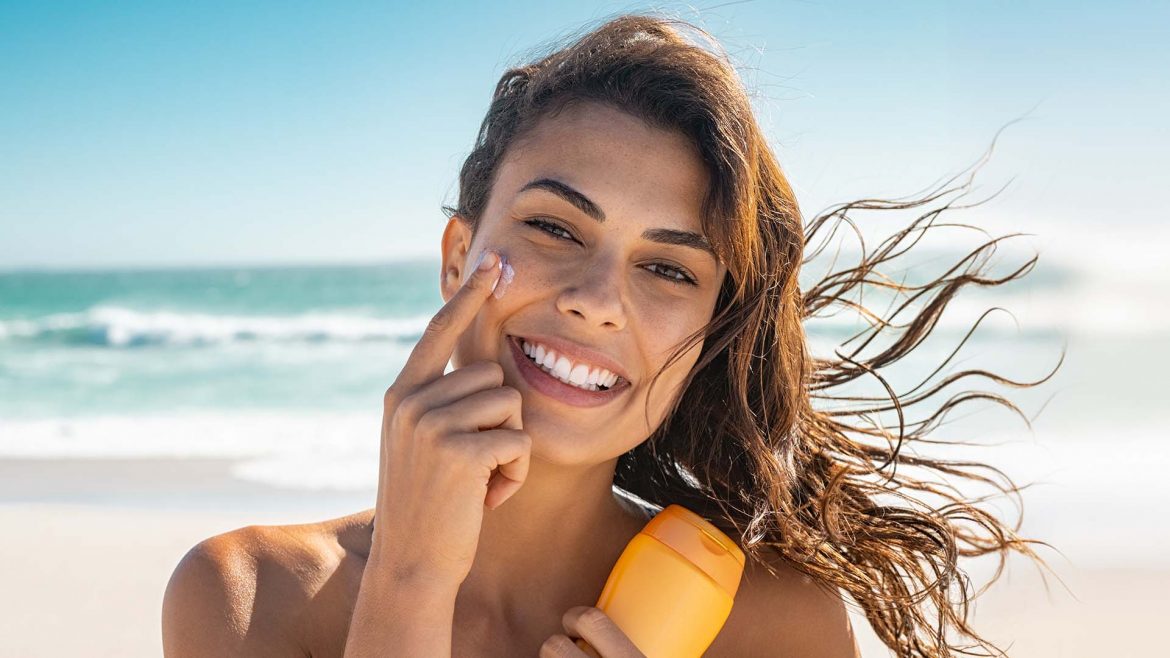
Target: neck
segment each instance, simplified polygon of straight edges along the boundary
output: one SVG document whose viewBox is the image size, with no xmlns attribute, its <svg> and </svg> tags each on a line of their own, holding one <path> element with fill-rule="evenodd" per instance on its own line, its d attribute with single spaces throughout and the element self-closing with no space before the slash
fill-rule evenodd
<svg viewBox="0 0 1170 658">
<path fill-rule="evenodd" d="M 612 567 L 630 539 L 645 525 L 647 518 L 611 491 L 616 458 L 600 464 L 567 466 L 540 460 L 534 453 L 524 485 L 496 510 L 485 510 L 476 556 L 471 571 L 461 586 L 456 605 L 457 613 L 513 629 L 531 628 L 534 620 L 548 618 L 556 623 L 571 606 L 594 606 Z"/>
<path fill-rule="evenodd" d="M 460 594 L 469 607 L 519 623 L 551 614 L 557 619 L 569 608 L 576 605 L 594 606 L 611 568 L 630 538 L 641 529 L 615 498 L 611 488 L 616 459 L 586 467 L 558 465 L 533 457 L 524 485 L 498 509 L 486 511 L 475 561 Z"/>
</svg>

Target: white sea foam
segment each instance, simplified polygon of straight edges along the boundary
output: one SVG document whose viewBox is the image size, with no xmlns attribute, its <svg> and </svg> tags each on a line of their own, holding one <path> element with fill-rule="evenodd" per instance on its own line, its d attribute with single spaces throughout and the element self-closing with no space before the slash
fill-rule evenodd
<svg viewBox="0 0 1170 658">
<path fill-rule="evenodd" d="M 143 311 L 114 306 L 97 306 L 84 312 L 51 314 L 37 319 L 19 319 L 0 321 L 0 338 L 58 339 L 62 342 L 93 344 L 112 347 L 125 347 L 141 345 L 165 345 L 170 346 L 215 344 L 244 341 L 353 341 L 407 339 L 420 335 L 430 318 L 427 314 L 403 318 L 385 318 L 346 314 L 313 313 L 285 316 L 250 316 L 162 311 Z"/>
</svg>

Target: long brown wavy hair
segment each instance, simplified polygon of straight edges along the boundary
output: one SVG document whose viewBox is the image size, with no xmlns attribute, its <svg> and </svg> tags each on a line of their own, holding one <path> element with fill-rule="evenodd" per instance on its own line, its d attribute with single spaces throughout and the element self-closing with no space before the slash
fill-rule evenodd
<svg viewBox="0 0 1170 658">
<path fill-rule="evenodd" d="M 605 102 L 658 127 L 678 131 L 697 144 L 712 181 L 703 205 L 704 232 L 728 270 L 711 321 L 681 344 L 664 369 L 701 340 L 701 354 L 664 421 L 649 438 L 618 460 L 614 485 L 659 508 L 676 502 L 702 515 L 738 540 L 747 554 L 773 572 L 773 559 L 783 560 L 825 585 L 843 590 L 863 609 L 876 634 L 899 656 L 946 656 L 973 651 L 1001 653 L 968 625 L 968 606 L 977 594 L 958 564 L 959 557 L 998 554 L 1000 570 L 1007 555 L 1016 551 L 1042 563 L 1015 523 L 1004 522 L 954 485 L 962 479 L 1018 501 L 1020 489 L 1001 471 L 980 463 L 926 458 L 906 447 L 941 442 L 927 436 L 956 405 L 988 399 L 1023 415 L 1013 403 L 991 392 L 969 391 L 953 396 L 925 420 L 907 422 L 903 411 L 963 378 L 977 376 L 1020 388 L 1047 381 L 1017 382 L 978 368 L 954 374 L 915 394 L 949 362 L 954 352 L 916 388 L 899 396 L 880 371 L 912 351 L 932 330 L 949 301 L 965 286 L 997 286 L 1027 274 L 1037 257 L 1000 279 L 985 276 L 983 260 L 1005 236 L 987 241 L 934 280 L 919 286 L 898 284 L 876 268 L 906 252 L 967 190 L 982 160 L 958 186 L 956 177 L 909 201 L 860 200 L 834 207 L 804 224 L 795 196 L 753 115 L 748 96 L 726 52 L 706 31 L 674 17 L 624 14 L 554 47 L 528 64 L 510 68 L 500 78 L 475 143 L 460 171 L 458 205 L 443 210 L 477 226 L 505 152 L 540 120 L 577 101 Z M 798 282 L 799 270 L 825 247 L 806 254 L 805 247 L 832 220 L 832 232 L 856 210 L 904 210 L 936 203 L 944 205 L 923 214 L 868 254 L 863 247 L 858 265 L 830 272 L 804 292 Z M 861 344 L 833 359 L 811 356 L 803 323 L 836 307 L 851 309 L 870 321 L 870 327 L 844 342 Z M 849 296 L 869 285 L 908 297 L 888 316 L 875 312 Z M 888 393 L 878 398 L 835 394 L 833 390 L 859 378 L 875 378 Z M 868 357 L 859 354 L 878 336 L 900 331 L 891 345 Z M 894 317 L 922 298 L 924 306 L 905 324 L 893 324 Z M 898 432 L 883 428 L 871 415 L 894 410 Z"/>
</svg>

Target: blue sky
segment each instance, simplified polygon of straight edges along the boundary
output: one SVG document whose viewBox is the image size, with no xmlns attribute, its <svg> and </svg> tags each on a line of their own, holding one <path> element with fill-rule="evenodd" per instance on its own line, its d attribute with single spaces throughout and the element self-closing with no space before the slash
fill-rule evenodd
<svg viewBox="0 0 1170 658">
<path fill-rule="evenodd" d="M 454 201 L 458 168 L 472 142 L 498 76 L 533 47 L 621 12 L 658 9 L 685 18 L 711 31 L 737 59 L 763 125 L 808 217 L 830 204 L 857 197 L 909 195 L 970 164 L 985 150 L 996 130 L 1016 117 L 1028 117 L 1005 131 L 979 188 L 989 193 L 1015 176 L 988 219 L 1035 232 L 1071 226 L 1091 230 L 1167 219 L 1151 193 L 1168 171 L 1170 3 L 980 2 L 861 3 L 841 2 L 640 3 L 534 2 L 383 3 L 219 2 L 176 3 L 0 2 L 0 268 L 376 261 L 436 253 L 444 219 L 439 206 Z"/>
</svg>

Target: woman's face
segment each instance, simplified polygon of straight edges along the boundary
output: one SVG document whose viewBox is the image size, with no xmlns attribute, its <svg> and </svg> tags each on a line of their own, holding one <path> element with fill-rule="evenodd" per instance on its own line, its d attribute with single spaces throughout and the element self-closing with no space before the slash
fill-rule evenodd
<svg viewBox="0 0 1170 658">
<path fill-rule="evenodd" d="M 649 381 L 684 338 L 710 320 L 726 269 L 703 244 L 700 207 L 709 181 L 697 149 L 683 136 L 660 130 L 609 106 L 590 102 L 571 106 L 538 124 L 523 143 L 511 148 L 501 166 L 473 243 L 469 227 L 457 218 L 450 220 L 443 239 L 442 296 L 450 300 L 482 249 L 493 249 L 504 255 L 516 274 L 501 297 L 489 297 L 472 325 L 460 339 L 451 362 L 456 368 L 484 358 L 501 364 L 506 384 L 522 392 L 523 426 L 533 440 L 534 457 L 561 464 L 596 463 L 619 456 L 645 440 L 660 423 L 702 348 L 699 342 L 662 375 L 650 396 Z M 606 357 L 629 382 L 615 386 L 608 396 L 571 389 L 536 367 L 519 348 L 520 341 L 543 345 L 591 369 Z"/>
</svg>

